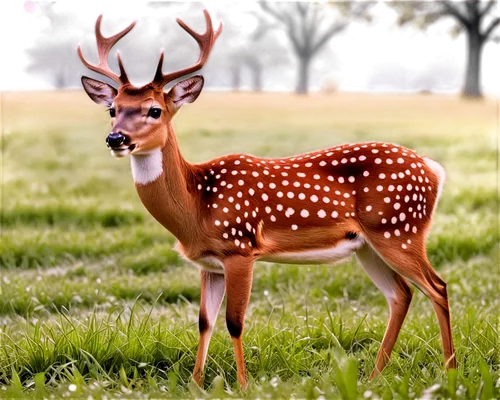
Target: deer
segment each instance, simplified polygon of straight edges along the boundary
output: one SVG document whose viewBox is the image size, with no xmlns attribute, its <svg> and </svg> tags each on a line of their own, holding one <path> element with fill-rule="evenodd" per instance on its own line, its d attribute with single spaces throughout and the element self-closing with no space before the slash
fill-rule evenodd
<svg viewBox="0 0 500 400">
<path fill-rule="evenodd" d="M 210 341 L 222 301 L 226 297 L 226 324 L 233 343 L 238 383 L 244 390 L 247 386 L 243 344 L 244 320 L 251 293 L 254 263 L 258 260 L 276 263 L 309 264 L 334 264 L 355 255 L 368 276 L 385 297 L 389 307 L 389 320 L 369 380 L 376 378 L 387 364 L 412 300 L 414 286 L 430 299 L 439 323 L 446 368 L 456 368 L 446 282 L 435 272 L 427 257 L 426 240 L 432 219 L 445 179 L 445 171 L 439 163 L 397 144 L 378 142 L 354 143 L 282 158 L 265 158 L 244 154 L 228 154 L 200 164 L 189 163 L 181 154 L 172 121 L 181 106 L 197 99 L 204 85 L 203 75 L 191 75 L 204 66 L 214 45 L 222 30 L 222 22 L 215 30 L 209 12 L 203 9 L 207 31 L 198 34 L 179 17 L 176 22 L 199 44 L 199 58 L 193 65 L 165 75 L 162 70 L 164 54 L 162 50 L 153 81 L 138 88 L 130 83 L 118 51 L 119 74 L 112 71 L 106 62 L 111 48 L 134 27 L 136 21 L 117 34 L 106 38 L 101 32 L 102 14 L 98 17 L 95 28 L 99 63 L 91 64 L 84 58 L 80 45 L 76 50 L 85 67 L 116 82 L 118 87 L 82 75 L 82 86 L 94 103 L 107 107 L 111 120 L 111 130 L 105 139 L 111 155 L 118 158 L 130 155 L 133 181 L 140 200 L 152 216 L 177 239 L 176 250 L 200 269 L 201 290 L 199 310 L 199 341 L 193 375 L 195 384 L 203 386 L 203 373 Z M 175 81 L 169 92 L 163 87 Z"/>
</svg>

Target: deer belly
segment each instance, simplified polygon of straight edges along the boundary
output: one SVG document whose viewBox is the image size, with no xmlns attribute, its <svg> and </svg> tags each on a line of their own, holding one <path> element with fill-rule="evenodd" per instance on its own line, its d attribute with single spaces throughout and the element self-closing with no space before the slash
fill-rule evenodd
<svg viewBox="0 0 500 400">
<path fill-rule="evenodd" d="M 293 252 L 287 252 L 267 254 L 262 255 L 258 260 L 278 263 L 301 264 L 334 264 L 346 259 L 353 255 L 365 242 L 363 236 L 358 236 L 352 240 L 342 240 L 336 245 L 332 247 Z"/>
<path fill-rule="evenodd" d="M 198 266 L 200 268 L 206 271 L 220 274 L 224 274 L 224 264 L 218 258 L 212 257 L 204 257 L 196 260 L 192 260 L 194 264 Z"/>
</svg>

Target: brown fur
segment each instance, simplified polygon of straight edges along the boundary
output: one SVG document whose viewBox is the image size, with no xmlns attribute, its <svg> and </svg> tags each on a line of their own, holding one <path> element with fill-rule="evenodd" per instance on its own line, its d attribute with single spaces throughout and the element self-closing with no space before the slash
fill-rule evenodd
<svg viewBox="0 0 500 400">
<path fill-rule="evenodd" d="M 131 86 L 120 61 L 120 77 L 108 69 L 106 59 L 110 49 L 133 25 L 111 38 L 103 38 L 99 31 L 100 17 L 96 26 L 100 63 L 93 67 L 80 56 L 89 69 L 102 73 L 120 83 L 119 89 L 89 78 L 82 79 L 85 90 L 95 102 L 112 108 L 112 140 L 121 144 L 113 150 L 120 156 L 128 153 L 143 160 L 146 179 L 136 181 L 138 196 L 152 216 L 178 239 L 178 250 L 186 257 L 201 266 L 201 295 L 199 320 L 200 340 L 193 377 L 197 384 L 201 384 L 206 354 L 217 313 L 225 291 L 227 296 L 226 322 L 234 344 L 238 381 L 244 389 L 247 384 L 242 341 L 246 308 L 250 299 L 254 260 L 289 253 L 299 254 L 313 250 L 327 250 L 340 257 L 356 251 L 366 272 L 387 298 L 391 312 L 389 321 L 370 379 L 378 375 L 387 363 L 411 302 L 412 293 L 408 282 L 414 284 L 431 299 L 440 324 L 446 367 L 456 368 L 446 284 L 433 270 L 426 256 L 425 241 L 445 174 L 439 165 L 401 146 L 376 142 L 352 144 L 286 158 L 267 159 L 241 154 L 228 155 L 197 165 L 189 164 L 181 155 L 171 120 L 183 104 L 193 102 L 202 91 L 203 77 L 194 76 L 179 82 L 166 94 L 162 89 L 167 82 L 202 68 L 220 31 L 213 31 L 210 17 L 206 11 L 207 31 L 199 36 L 181 21 L 180 25 L 197 40 L 200 47 L 200 60 L 191 67 L 166 75 L 162 71 L 163 52 L 153 82 L 139 88 Z M 136 168 L 141 168 L 136 158 Z"/>
</svg>

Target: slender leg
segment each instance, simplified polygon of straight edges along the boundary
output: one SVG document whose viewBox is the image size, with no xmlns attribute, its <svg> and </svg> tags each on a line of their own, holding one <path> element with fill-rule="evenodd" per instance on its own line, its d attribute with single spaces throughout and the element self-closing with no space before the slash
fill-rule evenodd
<svg viewBox="0 0 500 400">
<path fill-rule="evenodd" d="M 432 302 L 439 322 L 444 352 L 445 364 L 446 368 L 456 369 L 456 359 L 452 335 L 449 306 L 448 300 L 447 287 L 446 283 L 438 276 L 429 264 L 429 271 L 434 275 L 432 278 L 435 282 L 439 281 L 440 283 L 436 286 L 435 291 L 431 291 L 430 298 Z"/>
<path fill-rule="evenodd" d="M 456 368 L 456 361 L 452 335 L 447 290 L 447 285 L 433 269 L 427 258 L 424 244 L 425 238 L 417 236 L 414 240 L 415 246 L 413 251 L 396 251 L 384 245 L 384 239 L 373 236 L 369 237 L 371 243 L 378 253 L 389 266 L 395 271 L 420 289 L 431 301 L 438 319 L 440 328 L 444 355 L 444 359 L 446 368 Z"/>
<path fill-rule="evenodd" d="M 410 305 L 412 297 L 412 292 L 410 287 L 404 279 L 387 265 L 369 245 L 365 245 L 357 252 L 357 256 L 364 268 L 366 272 L 374 283 L 383 293 L 389 305 L 390 311 L 390 318 L 379 350 L 376 359 L 374 368 L 368 380 L 371 380 L 380 374 L 387 364 Z"/>
<path fill-rule="evenodd" d="M 215 323 L 224 294 L 225 288 L 224 275 L 201 270 L 201 295 L 199 317 L 199 329 L 200 335 L 195 366 L 193 374 L 193 380 L 200 387 L 203 383 L 202 377 L 207 354 L 210 341 Z"/>
<path fill-rule="evenodd" d="M 250 298 L 253 272 L 253 264 L 254 260 L 241 256 L 234 256 L 224 260 L 224 265 L 226 288 L 227 297 L 226 308 L 226 319 L 227 327 L 233 341 L 237 370 L 237 379 L 243 389 L 246 389 L 247 385 L 246 372 L 244 356 L 242 340 L 245 314 L 248 304 Z"/>
</svg>

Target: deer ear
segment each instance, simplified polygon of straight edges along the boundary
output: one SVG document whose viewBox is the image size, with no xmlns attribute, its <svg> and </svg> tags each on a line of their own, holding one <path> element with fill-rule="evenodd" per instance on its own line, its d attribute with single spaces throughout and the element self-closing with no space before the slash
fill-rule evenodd
<svg viewBox="0 0 500 400">
<path fill-rule="evenodd" d="M 178 109 L 185 103 L 191 103 L 195 101 L 201 92 L 204 84 L 204 77 L 200 75 L 196 75 L 181 81 L 174 85 L 167 95 L 171 100 L 175 108 Z"/>
<path fill-rule="evenodd" d="M 81 80 L 83 87 L 87 94 L 94 102 L 98 104 L 107 106 L 111 106 L 117 94 L 118 93 L 116 89 L 108 84 L 88 77 L 82 76 Z"/>
</svg>

